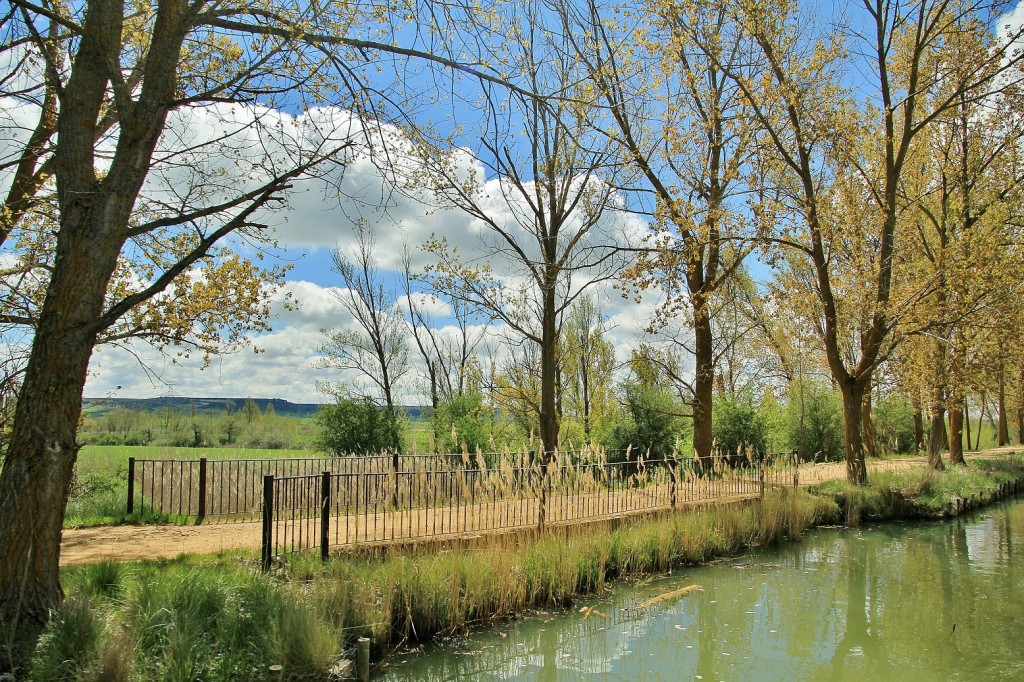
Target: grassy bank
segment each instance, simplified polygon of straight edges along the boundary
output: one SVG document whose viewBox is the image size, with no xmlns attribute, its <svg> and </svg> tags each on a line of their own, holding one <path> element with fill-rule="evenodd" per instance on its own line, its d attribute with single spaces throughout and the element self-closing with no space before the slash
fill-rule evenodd
<svg viewBox="0 0 1024 682">
<path fill-rule="evenodd" d="M 810 489 L 815 494 L 835 499 L 839 512 L 836 522 L 856 527 L 862 520 L 879 521 L 898 519 L 937 519 L 953 516 L 980 505 L 987 504 L 1005 493 L 1007 485 L 1024 477 L 1024 455 L 1015 453 L 997 458 L 972 460 L 970 466 L 949 467 L 944 472 L 936 472 L 919 467 L 900 471 L 885 471 L 872 473 L 869 486 L 859 487 L 842 480 L 832 481 Z"/>
<path fill-rule="evenodd" d="M 286 679 L 321 679 L 337 653 L 362 636 L 371 638 L 377 657 L 401 643 L 424 640 L 518 614 L 533 607 L 568 606 L 577 595 L 592 593 L 616 577 L 656 572 L 798 537 L 814 524 L 897 515 L 911 509 L 945 513 L 952 498 L 993 498 L 1005 482 L 1024 478 L 1024 458 L 1015 455 L 942 474 L 898 473 L 875 475 L 872 488 L 861 490 L 830 484 L 816 491 L 775 490 L 762 502 L 583 528 L 538 537 L 502 538 L 465 548 L 338 557 L 325 564 L 314 558 L 296 558 L 270 577 L 256 572 L 254 557 L 230 555 L 141 564 L 102 564 L 67 571 L 64 577 L 68 598 L 38 646 L 32 680 L 214 680 L 263 679 L 271 665 L 283 665 Z"/>
</svg>

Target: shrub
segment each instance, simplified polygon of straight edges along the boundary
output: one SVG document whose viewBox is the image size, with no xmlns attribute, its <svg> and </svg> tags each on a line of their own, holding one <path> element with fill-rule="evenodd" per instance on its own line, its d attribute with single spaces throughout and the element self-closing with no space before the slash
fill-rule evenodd
<svg viewBox="0 0 1024 682">
<path fill-rule="evenodd" d="M 768 452 L 768 427 L 767 422 L 749 396 L 740 395 L 731 397 L 723 396 L 716 400 L 713 407 L 713 436 L 719 451 L 729 454 L 750 450 L 759 453 Z"/>
<path fill-rule="evenodd" d="M 316 447 L 335 456 L 341 456 L 349 454 L 370 454 L 400 449 L 400 427 L 398 415 L 386 409 L 382 409 L 370 402 L 344 398 L 340 398 L 335 405 L 323 406 L 314 421 L 321 427 L 321 433 L 316 442 Z"/>
<path fill-rule="evenodd" d="M 624 455 L 624 451 L 629 447 L 646 454 L 649 450 L 651 458 L 658 458 L 671 455 L 675 447 L 677 439 L 683 435 L 688 423 L 672 395 L 665 389 L 629 386 L 626 393 L 627 416 L 612 427 L 607 447 L 612 451 Z"/>
<path fill-rule="evenodd" d="M 905 453 L 913 452 L 915 448 L 913 412 L 912 406 L 904 399 L 893 396 L 879 402 L 874 409 L 874 421 L 877 443 L 880 448 L 888 452 Z"/>
<path fill-rule="evenodd" d="M 845 457 L 845 436 L 842 401 L 839 392 L 818 382 L 794 382 L 791 388 L 786 411 L 786 427 L 789 447 L 799 453 L 802 458 L 809 459 L 813 457 L 815 461 L 838 461 Z"/>
<path fill-rule="evenodd" d="M 484 405 L 482 394 L 477 392 L 453 397 L 440 403 L 430 416 L 436 439 L 436 447 L 443 452 L 452 453 L 461 451 L 463 445 L 471 453 L 479 449 L 485 451 L 489 449 L 489 435 L 488 422 L 490 410 Z"/>
</svg>

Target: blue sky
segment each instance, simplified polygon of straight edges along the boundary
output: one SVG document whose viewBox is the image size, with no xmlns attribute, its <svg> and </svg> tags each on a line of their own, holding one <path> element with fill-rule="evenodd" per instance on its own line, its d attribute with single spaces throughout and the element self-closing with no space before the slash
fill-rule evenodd
<svg viewBox="0 0 1024 682">
<path fill-rule="evenodd" d="M 322 341 L 321 328 L 349 328 L 353 322 L 336 299 L 338 279 L 331 269 L 330 249 L 351 243 L 353 218 L 360 215 L 377 225 L 377 265 L 385 272 L 398 270 L 401 254 L 406 245 L 413 251 L 414 267 L 425 265 L 428 259 L 417 251 L 420 244 L 432 234 L 445 237 L 466 254 L 479 247 L 480 224 L 457 211 L 438 211 L 415 197 L 393 194 L 386 214 L 379 214 L 342 198 L 321 183 L 311 181 L 297 186 L 286 209 L 268 217 L 280 242 L 279 255 L 282 261 L 293 265 L 282 292 L 292 293 L 300 304 L 296 310 L 286 310 L 280 296 L 274 308 L 273 331 L 252 338 L 260 354 L 249 349 L 217 358 L 204 371 L 198 358 L 178 360 L 172 355 L 161 355 L 139 344 L 133 352 L 101 347 L 92 359 L 86 397 L 151 397 L 163 395 L 226 397 L 282 398 L 298 402 L 317 402 L 327 399 L 315 389 L 316 381 L 344 379 L 314 368 L 316 350 Z M 624 297 L 608 286 L 594 293 L 609 320 L 609 336 L 622 360 L 638 341 L 656 304 L 655 295 L 645 297 L 639 305 Z M 367 204 L 375 204 L 386 190 L 377 167 L 363 159 L 350 164 L 340 185 L 342 194 L 367 197 Z M 405 388 L 403 400 L 410 403 L 423 402 L 422 389 L 411 381 Z M 24 112 L 6 102 L 0 129 Z M 348 114 L 340 110 L 323 110 L 317 113 L 324 120 L 346 121 Z M 0 147 L 18 144 L 19 134 L 6 129 L 0 137 Z M 442 104 L 436 119 L 444 126 L 450 121 L 452 103 Z M 190 133 L 203 136 L 205 123 L 192 121 Z M 296 112 L 281 111 L 269 113 L 290 119 Z M 1020 8 L 1005 23 L 1019 23 Z M 445 319 L 444 306 L 436 308 L 437 319 Z M 6 179 L 0 176 L 0 190 L 6 186 Z M 466 103 L 459 103 L 458 108 L 465 113 Z M 467 155 L 461 162 L 472 164 Z"/>
</svg>

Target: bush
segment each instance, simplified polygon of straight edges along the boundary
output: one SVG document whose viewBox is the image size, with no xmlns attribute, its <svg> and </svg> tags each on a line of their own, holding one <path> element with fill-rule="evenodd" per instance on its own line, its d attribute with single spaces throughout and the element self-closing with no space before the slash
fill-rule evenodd
<svg viewBox="0 0 1024 682">
<path fill-rule="evenodd" d="M 362 401 L 342 398 L 334 405 L 323 406 L 314 421 L 321 427 L 320 435 L 315 442 L 317 449 L 327 452 L 335 456 L 354 454 L 361 455 L 400 450 L 400 425 L 398 415 L 386 409 L 382 409 L 368 401 Z"/>
<path fill-rule="evenodd" d="M 786 425 L 788 445 L 805 459 L 812 458 L 816 461 L 839 461 L 845 458 L 845 435 L 842 400 L 838 391 L 817 382 L 794 382 L 791 388 L 786 411 Z"/>
<path fill-rule="evenodd" d="M 436 438 L 436 445 L 439 451 L 449 453 L 460 452 L 464 445 L 470 454 L 478 449 L 485 451 L 490 449 L 488 422 L 490 410 L 483 404 L 483 395 L 477 392 L 453 397 L 440 403 L 431 416 L 432 425 Z"/>
<path fill-rule="evenodd" d="M 877 446 L 884 451 L 898 453 L 909 453 L 915 451 L 913 408 L 906 400 L 893 396 L 879 402 L 874 408 L 874 422 Z"/>
<path fill-rule="evenodd" d="M 630 447 L 645 454 L 649 451 L 652 458 L 659 458 L 671 455 L 675 447 L 677 439 L 682 436 L 688 424 L 673 396 L 664 389 L 629 386 L 626 393 L 626 403 L 628 415 L 622 420 L 613 425 L 607 444 L 609 450 L 622 454 L 618 459 L 624 458 L 624 451 Z M 617 459 L 613 455 L 610 460 Z"/>
<path fill-rule="evenodd" d="M 758 408 L 748 396 L 741 395 L 732 397 L 722 396 L 715 401 L 713 408 L 713 436 L 719 451 L 728 454 L 733 454 L 749 450 L 758 453 L 766 453 L 768 449 L 768 425 Z"/>
</svg>

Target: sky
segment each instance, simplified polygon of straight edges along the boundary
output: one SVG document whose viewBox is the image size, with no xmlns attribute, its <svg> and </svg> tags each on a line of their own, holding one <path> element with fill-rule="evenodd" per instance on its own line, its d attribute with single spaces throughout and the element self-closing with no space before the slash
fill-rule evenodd
<svg viewBox="0 0 1024 682">
<path fill-rule="evenodd" d="M 426 197 L 391 192 L 374 164 L 362 157 L 348 164 L 343 176 L 329 177 L 337 186 L 313 180 L 297 183 L 285 209 L 265 217 L 279 243 L 273 254 L 279 263 L 292 265 L 281 289 L 275 294 L 270 331 L 252 336 L 252 347 L 215 357 L 204 370 L 201 358 L 178 358 L 173 351 L 162 354 L 140 343 L 127 350 L 109 347 L 98 348 L 91 362 L 85 392 L 87 398 L 140 398 L 164 396 L 281 398 L 300 403 L 321 402 L 331 399 L 317 390 L 317 381 L 336 381 L 346 378 L 316 367 L 317 351 L 325 339 L 322 330 L 353 328 L 353 320 L 338 301 L 340 277 L 332 270 L 331 249 L 349 247 L 353 240 L 353 221 L 361 217 L 376 227 L 375 263 L 392 283 L 404 249 L 411 250 L 414 271 L 430 261 L 419 247 L 431 236 L 443 237 L 465 255 L 481 254 L 482 223 L 457 210 L 440 210 Z M 641 338 L 656 306 L 656 295 L 643 296 L 640 303 L 605 284 L 593 293 L 608 320 L 606 336 L 623 362 Z M 0 126 L 0 158 L 4 158 L 23 140 L 31 112 L 5 101 Z M 173 120 L 166 138 L 169 145 L 184 134 L 196 139 L 215 135 L 216 124 L 200 115 Z M 307 114 L 323 130 L 352 126 L 351 117 L 344 110 L 324 108 Z M 500 179 L 491 177 L 484 190 L 491 195 L 490 210 L 509 219 L 509 207 L 500 200 Z M 422 404 L 426 398 L 415 380 L 407 383 L 399 398 L 408 404 Z M 279 117 L 283 125 L 299 125 L 302 117 L 288 111 L 261 111 L 269 119 Z M 172 174 L 152 181 L 148 191 L 157 192 L 173 188 L 178 178 Z M 644 230 L 640 218 L 628 218 L 627 243 Z M 1005 22 L 1017 25 L 1024 19 L 1023 2 Z M 469 169 L 476 164 L 463 153 L 457 159 Z M 441 321 L 447 313 L 442 304 L 435 312 Z M 286 296 L 291 296 L 299 305 L 285 306 Z M 387 204 L 383 213 L 367 206 Z M 497 325 L 490 336 L 499 338 L 502 330 Z M 366 204 L 341 197 L 364 197 Z M 7 180 L 0 175 L 0 190 L 6 189 Z M 486 175 L 478 164 L 474 169 Z"/>
<path fill-rule="evenodd" d="M 281 398 L 299 403 L 322 402 L 332 399 L 317 390 L 317 381 L 345 381 L 346 377 L 317 367 L 318 349 L 325 339 L 322 329 L 355 329 L 353 318 L 339 302 L 340 278 L 333 268 L 331 250 L 352 248 L 354 240 L 354 220 L 361 218 L 375 226 L 374 263 L 388 283 L 397 287 L 402 253 L 408 247 L 415 272 L 432 260 L 419 247 L 431 236 L 443 237 L 467 257 L 483 253 L 481 237 L 487 233 L 481 222 L 458 210 L 439 210 L 426 195 L 418 197 L 389 191 L 379 170 L 368 159 L 358 159 L 346 168 L 338 189 L 316 180 L 298 184 L 285 209 L 265 217 L 273 227 L 278 246 L 273 252 L 277 262 L 292 266 L 274 300 L 271 331 L 252 336 L 252 348 L 218 356 L 203 370 L 201 357 L 179 358 L 172 352 L 162 354 L 138 342 L 129 350 L 100 346 L 91 363 L 85 393 L 86 398 L 141 398 L 165 396 Z M 650 295 L 638 304 L 606 284 L 592 293 L 608 318 L 606 338 L 613 343 L 624 360 L 647 324 L 655 303 Z M 498 179 L 491 179 L 484 187 L 489 212 L 511 222 L 508 205 L 503 201 Z M 401 400 L 407 404 L 422 404 L 426 399 L 415 369 L 402 388 Z M 433 312 L 442 326 L 448 314 L 446 305 L 436 301 Z M 489 336 L 496 347 L 503 330 L 495 323 Z M 629 218 L 635 235 L 643 228 L 636 218 Z M 410 359 L 418 358 L 409 337 Z M 299 304 L 284 306 L 288 294 Z M 366 202 L 358 202 L 339 197 L 363 197 Z M 477 165 L 463 154 L 462 163 Z M 386 211 L 372 208 L 383 202 Z"/>
</svg>

